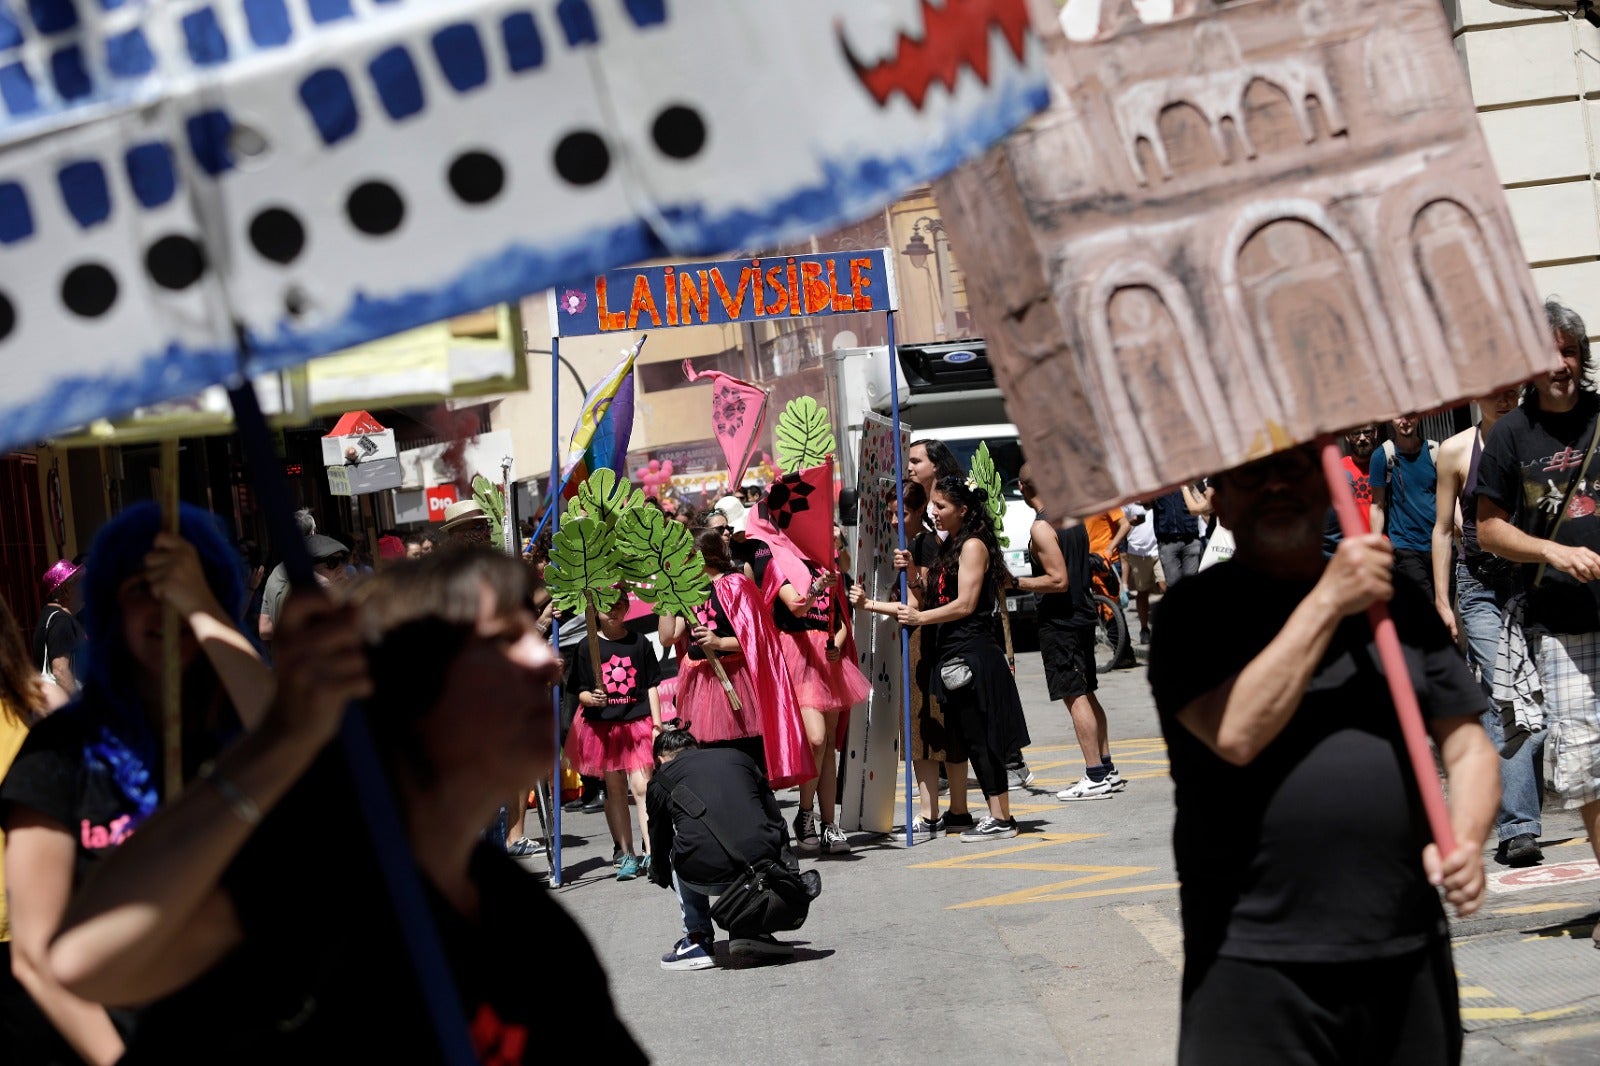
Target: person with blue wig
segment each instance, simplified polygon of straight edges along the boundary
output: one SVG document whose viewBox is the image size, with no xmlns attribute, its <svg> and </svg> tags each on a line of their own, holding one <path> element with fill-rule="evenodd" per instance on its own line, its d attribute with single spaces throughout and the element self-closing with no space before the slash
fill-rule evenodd
<svg viewBox="0 0 1600 1066">
<path fill-rule="evenodd" d="M 12 966 L 15 975 L 50 1020 L 61 1039 L 50 1047 L 8 1047 L 12 1062 L 116 1062 L 135 1019 L 74 996 L 53 979 L 45 959 L 71 898 L 94 869 L 156 811 L 165 797 L 162 736 L 164 608 L 171 606 L 180 618 L 184 779 L 189 780 L 232 739 L 261 720 L 273 693 L 273 679 L 238 626 L 247 599 L 241 562 L 206 511 L 182 504 L 178 534 L 163 532 L 160 507 L 145 501 L 122 511 L 97 534 L 89 553 L 83 581 L 83 617 L 88 636 L 79 698 L 32 729 L 0 787 L 0 816 L 6 832 L 6 871 L 13 936 Z"/>
</svg>

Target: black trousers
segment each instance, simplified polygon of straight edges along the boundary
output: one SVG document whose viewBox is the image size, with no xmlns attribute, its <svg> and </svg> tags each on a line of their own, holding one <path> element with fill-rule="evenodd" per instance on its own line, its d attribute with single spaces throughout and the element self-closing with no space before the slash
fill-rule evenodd
<svg viewBox="0 0 1600 1066">
<path fill-rule="evenodd" d="M 1463 1042 L 1456 983 L 1449 942 L 1442 938 L 1427 948 L 1391 958 L 1343 963 L 1274 963 L 1219 957 L 1186 963 L 1178 1057 L 1181 1066 L 1459 1066 Z"/>
<path fill-rule="evenodd" d="M 1422 591 L 1430 604 L 1434 598 L 1434 586 L 1431 562 L 1431 552 L 1396 548 L 1394 552 L 1395 560 L 1394 569 L 1397 579 L 1409 580 Z"/>
</svg>

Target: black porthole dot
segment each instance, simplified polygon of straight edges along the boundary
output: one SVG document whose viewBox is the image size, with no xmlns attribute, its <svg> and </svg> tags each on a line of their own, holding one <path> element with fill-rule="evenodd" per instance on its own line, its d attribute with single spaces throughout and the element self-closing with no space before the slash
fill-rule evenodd
<svg viewBox="0 0 1600 1066">
<path fill-rule="evenodd" d="M 0 341 L 4 341 L 14 330 L 16 323 L 16 316 L 14 306 L 4 293 L 0 293 Z"/>
<path fill-rule="evenodd" d="M 676 159 L 688 159 L 699 153 L 704 147 L 707 136 L 705 124 L 699 113 L 689 106 L 674 105 L 663 110 L 657 117 L 652 127 L 652 137 L 658 149 L 666 156 Z"/>
<path fill-rule="evenodd" d="M 274 207 L 260 211 L 252 220 L 249 227 L 249 238 L 253 247 L 264 258 L 273 262 L 286 265 L 294 261 L 304 249 L 306 237 L 304 226 L 292 212 L 284 208 Z"/>
<path fill-rule="evenodd" d="M 98 317 L 110 309 L 115 302 L 118 294 L 118 284 L 112 272 L 102 264 L 88 263 L 73 268 L 64 278 L 61 289 L 62 301 L 75 314 L 88 318 Z"/>
<path fill-rule="evenodd" d="M 396 188 L 384 182 L 374 181 L 361 184 L 352 191 L 347 199 L 346 210 L 352 224 L 363 233 L 376 236 L 389 234 L 399 227 L 405 215 L 405 204 Z"/>
<path fill-rule="evenodd" d="M 605 142 L 599 135 L 587 130 L 569 134 L 561 140 L 556 149 L 554 159 L 555 167 L 561 178 L 574 185 L 586 185 L 596 183 L 604 178 L 610 166 L 610 154 Z"/>
<path fill-rule="evenodd" d="M 494 156 L 482 151 L 470 151 L 458 156 L 449 168 L 448 180 L 457 197 L 467 204 L 480 204 L 488 202 L 500 194 L 505 184 L 505 169 Z"/>
<path fill-rule="evenodd" d="M 205 269 L 205 255 L 199 244 L 191 238 L 180 235 L 170 235 L 155 242 L 147 251 L 145 259 L 146 269 L 153 281 L 164 288 L 172 290 L 182 290 L 191 286 L 200 279 Z"/>
</svg>

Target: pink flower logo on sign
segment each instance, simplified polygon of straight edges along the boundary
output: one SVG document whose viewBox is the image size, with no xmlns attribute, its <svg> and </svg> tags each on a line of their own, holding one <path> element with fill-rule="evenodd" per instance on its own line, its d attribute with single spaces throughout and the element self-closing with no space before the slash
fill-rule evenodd
<svg viewBox="0 0 1600 1066">
<path fill-rule="evenodd" d="M 563 311 L 570 315 L 576 315 L 582 313 L 587 307 L 587 296 L 584 292 L 573 289 L 568 289 L 563 292 L 559 303 Z"/>
<path fill-rule="evenodd" d="M 637 680 L 637 670 L 631 659 L 613 654 L 602 666 L 602 681 L 607 692 L 612 695 L 625 696 L 632 692 Z"/>
</svg>

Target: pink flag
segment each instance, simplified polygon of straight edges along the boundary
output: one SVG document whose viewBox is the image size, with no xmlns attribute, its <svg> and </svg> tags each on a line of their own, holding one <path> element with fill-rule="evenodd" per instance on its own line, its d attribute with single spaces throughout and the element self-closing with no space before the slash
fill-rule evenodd
<svg viewBox="0 0 1600 1066">
<path fill-rule="evenodd" d="M 833 463 L 830 455 L 821 465 L 782 476 L 773 483 L 764 499 L 747 521 L 748 535 L 767 542 L 782 578 L 798 589 L 808 588 L 811 579 L 806 560 L 823 569 L 832 570 L 837 568 L 833 534 Z M 776 594 L 775 587 L 768 595 L 769 602 Z"/>
<path fill-rule="evenodd" d="M 755 451 L 757 438 L 765 413 L 768 397 L 764 389 L 718 371 L 696 372 L 689 360 L 685 360 L 683 366 L 687 379 L 692 382 L 709 378 L 713 384 L 712 418 L 714 433 L 729 465 L 731 490 L 737 492 Z"/>
</svg>

